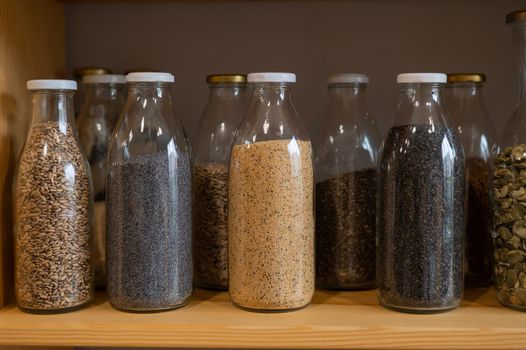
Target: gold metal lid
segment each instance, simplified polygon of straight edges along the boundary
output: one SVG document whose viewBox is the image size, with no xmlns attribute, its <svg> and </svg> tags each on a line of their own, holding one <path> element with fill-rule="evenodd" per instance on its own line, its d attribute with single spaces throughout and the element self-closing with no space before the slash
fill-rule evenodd
<svg viewBox="0 0 526 350">
<path fill-rule="evenodd" d="M 94 75 L 111 74 L 113 73 L 111 69 L 106 68 L 102 67 L 80 67 L 82 68 L 78 68 L 74 69 L 73 74 L 77 79 L 79 79 L 87 75 Z"/>
<path fill-rule="evenodd" d="M 447 79 L 448 83 L 463 82 L 474 82 L 481 83 L 486 81 L 486 75 L 482 73 L 450 73 L 452 74 L 447 74 Z"/>
<path fill-rule="evenodd" d="M 518 10 L 510 13 L 506 15 L 506 24 L 509 24 L 519 22 L 526 22 L 526 10 L 522 9 L 524 10 Z"/>
<path fill-rule="evenodd" d="M 206 78 L 206 82 L 210 84 L 225 83 L 246 83 L 247 81 L 247 76 L 243 74 L 216 74 L 212 75 L 208 75 Z"/>
</svg>

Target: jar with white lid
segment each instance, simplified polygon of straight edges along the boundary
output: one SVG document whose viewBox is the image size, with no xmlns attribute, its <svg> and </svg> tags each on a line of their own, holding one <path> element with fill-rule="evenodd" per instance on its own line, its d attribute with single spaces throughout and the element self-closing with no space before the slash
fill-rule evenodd
<svg viewBox="0 0 526 350">
<path fill-rule="evenodd" d="M 294 73 L 250 73 L 247 82 L 253 85 L 248 110 L 235 136 L 230 161 L 229 175 L 228 222 L 229 280 L 229 294 L 234 304 L 245 309 L 266 312 L 287 311 L 302 308 L 310 303 L 314 290 L 314 212 L 312 148 L 309 136 L 291 101 L 291 88 L 297 79 Z"/>
<path fill-rule="evenodd" d="M 17 304 L 22 310 L 35 313 L 55 313 L 75 310 L 88 304 L 93 299 L 93 279 L 91 263 L 92 187 L 89 166 L 80 144 L 76 129 L 73 102 L 73 95 L 77 85 L 75 81 L 67 80 L 29 80 L 26 87 L 32 92 L 32 124 L 19 163 L 15 192 L 15 292 Z"/>
<path fill-rule="evenodd" d="M 89 163 L 94 186 L 94 192 L 93 261 L 95 288 L 104 289 L 106 285 L 106 255 L 105 214 L 106 164 L 110 139 L 125 102 L 126 78 L 122 75 L 105 74 L 101 75 L 84 75 L 83 82 L 86 92 L 85 101 L 77 120 L 80 141 Z"/>
<path fill-rule="evenodd" d="M 375 264 L 376 254 L 375 243 L 377 159 L 380 137 L 373 119 L 370 116 L 366 96 L 366 89 L 370 79 L 364 74 L 337 74 L 328 78 L 329 101 L 321 117 L 320 128 L 315 138 L 316 184 L 316 282 L 318 287 L 332 289 L 366 289 L 375 287 Z"/>
<path fill-rule="evenodd" d="M 126 77 L 129 84 L 126 104 L 113 134 L 108 156 L 106 197 L 107 213 L 106 219 L 108 280 L 107 287 L 110 303 L 117 309 L 141 312 L 168 310 L 183 306 L 189 301 L 192 291 L 193 266 L 192 261 L 192 178 L 190 146 L 180 119 L 175 114 L 172 92 L 175 77 L 170 73 L 148 72 L 129 73 Z"/>
<path fill-rule="evenodd" d="M 427 313 L 449 310 L 460 305 L 463 293 L 464 223 L 465 180 L 464 153 L 457 131 L 453 126 L 443 100 L 443 90 L 448 77 L 443 73 L 409 73 L 397 75 L 401 93 L 393 124 L 384 140 L 379 161 L 378 202 L 378 223 L 377 282 L 380 301 L 383 306 L 402 312 Z"/>
</svg>

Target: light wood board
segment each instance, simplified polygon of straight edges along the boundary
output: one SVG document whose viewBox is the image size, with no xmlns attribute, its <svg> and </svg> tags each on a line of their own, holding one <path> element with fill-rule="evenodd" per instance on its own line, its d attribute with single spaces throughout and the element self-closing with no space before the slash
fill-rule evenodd
<svg viewBox="0 0 526 350">
<path fill-rule="evenodd" d="M 12 291 L 12 191 L 16 160 L 24 144 L 31 118 L 31 106 L 30 95 L 26 88 L 26 80 L 38 78 L 52 78 L 64 75 L 65 56 L 64 21 L 64 5 L 58 1 L 48 0 L 0 0 L 0 306 L 7 301 Z"/>
<path fill-rule="evenodd" d="M 493 290 L 476 290 L 467 293 L 463 306 L 451 312 L 432 315 L 418 315 L 402 314 L 384 309 L 378 305 L 375 291 L 352 292 L 317 292 L 313 304 L 305 309 L 295 312 L 279 314 L 260 314 L 239 310 L 229 302 L 227 294 L 198 291 L 190 305 L 174 311 L 149 314 L 133 314 L 114 310 L 101 294 L 90 308 L 73 313 L 57 315 L 32 315 L 23 313 L 11 304 L 0 311 L 0 343 L 7 345 L 84 346 L 219 348 L 300 348 L 383 349 L 524 349 L 526 344 L 526 314 L 501 307 L 496 301 Z"/>
</svg>

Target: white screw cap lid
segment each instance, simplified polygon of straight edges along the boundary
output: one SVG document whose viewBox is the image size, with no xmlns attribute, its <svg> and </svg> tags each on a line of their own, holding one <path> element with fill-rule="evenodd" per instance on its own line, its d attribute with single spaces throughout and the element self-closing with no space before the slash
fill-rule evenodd
<svg viewBox="0 0 526 350">
<path fill-rule="evenodd" d="M 70 80 L 48 79 L 40 79 L 36 80 L 31 80 L 27 81 L 26 85 L 28 90 L 77 90 L 77 85 L 76 81 Z"/>
<path fill-rule="evenodd" d="M 171 73 L 161 72 L 133 72 L 126 75 L 126 80 L 129 82 L 167 82 L 172 83 L 175 81 L 175 77 Z"/>
<path fill-rule="evenodd" d="M 442 73 L 405 73 L 397 75 L 397 83 L 447 83 L 447 75 Z"/>
<path fill-rule="evenodd" d="M 87 84 L 98 83 L 104 83 L 125 84 L 126 82 L 126 78 L 124 75 L 114 74 L 104 74 L 100 75 L 87 75 L 83 77 L 83 83 Z"/>
<path fill-rule="evenodd" d="M 247 82 L 251 83 L 256 82 L 281 82 L 296 83 L 296 76 L 294 73 L 274 72 L 258 72 L 256 73 L 249 73 L 247 77 Z"/>
<path fill-rule="evenodd" d="M 361 74 L 347 73 L 344 73 L 340 74 L 335 74 L 331 76 L 327 79 L 329 84 L 342 83 L 361 83 L 365 84 L 369 83 L 369 79 L 367 75 Z"/>
</svg>

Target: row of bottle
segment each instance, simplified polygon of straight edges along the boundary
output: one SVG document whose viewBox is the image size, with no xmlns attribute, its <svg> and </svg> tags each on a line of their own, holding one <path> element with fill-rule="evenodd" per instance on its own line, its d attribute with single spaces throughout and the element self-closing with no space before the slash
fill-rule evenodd
<svg viewBox="0 0 526 350">
<path fill-rule="evenodd" d="M 378 135 L 366 109 L 364 93 L 368 78 L 362 75 L 337 75 L 329 80 L 330 100 L 315 157 L 319 171 L 315 190 L 310 140 L 290 101 L 290 87 L 296 76 L 286 73 L 258 73 L 249 75 L 254 89 L 247 115 L 236 134 L 237 125 L 245 112 L 245 77 L 241 75 L 210 76 L 211 98 L 200 125 L 201 135 L 193 165 L 196 285 L 207 288 L 226 289 L 229 284 L 232 300 L 241 307 L 264 310 L 296 309 L 308 304 L 314 289 L 314 268 L 320 287 L 345 289 L 370 288 L 375 286 L 375 235 Z M 184 305 L 192 290 L 192 202 L 191 163 L 186 137 L 173 112 L 170 87 L 174 77 L 166 73 L 135 73 L 128 75 L 129 97 L 109 148 L 109 136 L 120 110 L 119 85 L 123 86 L 122 76 L 87 76 L 88 96 L 79 119 L 81 145 L 88 155 L 94 186 L 95 277 L 100 287 L 106 282 L 104 267 L 108 266 L 108 293 L 113 306 L 127 310 L 160 310 Z M 449 284 L 427 301 L 430 309 L 455 306 L 460 300 L 462 288 L 463 152 L 440 106 L 444 74 L 401 74 L 402 97 L 398 118 L 413 118 L 392 129 L 383 147 L 389 162 L 384 175 L 386 202 L 384 213 L 386 233 L 392 236 L 380 251 L 385 284 L 407 278 L 395 298 L 400 298 L 406 288 L 424 296 Z M 90 298 L 90 177 L 76 138 L 71 110 L 73 81 L 30 81 L 27 86 L 34 91 L 33 127 L 21 160 L 17 191 L 17 294 L 19 306 L 30 311 L 77 308 Z M 430 279 L 416 269 L 429 262 L 440 265 L 439 279 Z M 316 195 L 317 262 L 314 261 L 314 190 Z M 453 91 L 478 91 L 476 82 L 464 82 Z M 411 219 L 400 233 L 391 222 Z M 413 285 L 415 277 L 427 278 L 423 286 Z M 427 231 L 417 225 L 437 219 Z M 411 250 L 414 254 L 408 264 L 400 264 Z M 449 79 L 471 80 L 471 76 L 455 76 Z M 443 154 L 446 140 L 452 152 Z M 413 248 L 408 250 L 407 239 L 412 239 Z M 438 190 L 438 197 L 425 192 Z M 398 241 L 405 245 L 399 254 Z M 431 251 L 426 245 L 442 247 Z"/>
<path fill-rule="evenodd" d="M 209 138 L 197 148 L 193 169 L 190 161 L 189 146 L 181 124 L 173 112 L 171 85 L 174 77 L 166 73 L 130 73 L 128 98 L 108 149 L 107 138 L 81 137 L 93 167 L 106 167 L 101 197 L 93 207 L 91 175 L 77 139 L 71 97 L 76 83 L 70 81 L 28 81 L 28 88 L 33 91 L 33 126 L 20 161 L 16 198 L 16 294 L 19 307 L 38 313 L 77 308 L 87 303 L 93 296 L 90 249 L 91 211 L 107 212 L 105 224 L 100 225 L 100 238 L 107 232 L 107 290 L 113 305 L 124 310 L 165 310 L 186 304 L 192 289 L 192 173 L 195 192 L 196 281 L 199 286 L 224 288 L 228 279 L 231 300 L 240 307 L 266 311 L 292 310 L 308 304 L 313 294 L 316 267 L 318 282 L 323 288 L 368 288 L 374 285 L 374 266 L 382 305 L 402 311 L 433 312 L 458 306 L 463 293 L 464 198 L 471 171 L 457 135 L 442 104 L 444 74 L 399 74 L 398 81 L 402 86 L 395 121 L 384 142 L 376 172 L 377 145 L 371 121 L 358 102 L 366 82 L 364 76 L 337 76 L 330 82 L 334 105 L 343 110 L 328 122 L 315 156 L 319 169 L 316 187 L 313 186 L 312 145 L 290 99 L 290 85 L 294 83 L 295 75 L 286 73 L 250 73 L 251 98 L 244 118 L 239 126 L 207 121 L 200 128 Z M 526 274 L 522 198 L 526 198 L 521 179 L 525 145 L 494 147 L 497 153 L 495 179 L 495 269 L 500 302 L 519 308 L 524 305 L 523 281 Z M 212 94 L 230 92 L 232 111 L 245 111 L 240 99 L 244 76 L 211 76 Z M 486 240 L 488 225 L 474 231 L 474 256 L 483 256 L 484 263 L 473 265 L 487 273 L 488 246 L 477 245 Z M 474 135 L 480 154 L 465 151 L 476 158 L 487 175 L 490 139 L 487 135 Z M 482 77 L 457 76 L 450 79 L 464 80 L 458 90 L 468 94 L 478 91 Z M 525 29 L 523 15 L 512 15 L 520 52 L 523 54 Z M 487 202 L 488 181 L 482 175 L 474 186 L 480 186 L 478 194 Z M 470 219 L 489 222 L 488 206 L 478 208 Z M 86 105 L 84 113 L 106 113 L 106 105 Z M 358 120 L 347 121 L 345 108 L 358 108 Z M 108 153 L 107 162 L 93 163 L 94 153 Z M 111 129 L 104 119 L 93 125 L 97 128 Z M 317 233 L 317 261 L 314 261 L 314 229 Z M 377 258 L 375 259 L 375 218 L 377 218 Z M 314 223 L 314 192 L 316 192 L 317 219 Z M 512 121 L 520 120 L 521 107 Z M 510 129 L 522 140 L 515 125 Z"/>
</svg>

